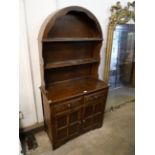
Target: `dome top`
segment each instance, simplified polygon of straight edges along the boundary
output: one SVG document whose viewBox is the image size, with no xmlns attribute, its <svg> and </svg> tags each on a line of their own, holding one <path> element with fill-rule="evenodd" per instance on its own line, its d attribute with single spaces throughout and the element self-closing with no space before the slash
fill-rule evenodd
<svg viewBox="0 0 155 155">
<path fill-rule="evenodd" d="M 84 8 L 76 6 L 71 6 L 73 7 L 68 7 L 60 10 L 57 12 L 49 19 L 48 24 L 47 24 L 43 34 L 43 39 L 56 38 L 97 38 L 101 38 L 102 40 L 102 35 L 101 28 L 96 18 L 91 12 Z"/>
</svg>

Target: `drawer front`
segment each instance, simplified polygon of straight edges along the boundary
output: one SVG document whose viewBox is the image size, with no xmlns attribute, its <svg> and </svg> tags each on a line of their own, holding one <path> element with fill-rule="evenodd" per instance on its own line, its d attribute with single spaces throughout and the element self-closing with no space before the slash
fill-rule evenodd
<svg viewBox="0 0 155 155">
<path fill-rule="evenodd" d="M 73 99 L 59 103 L 55 104 L 54 107 L 54 111 L 56 114 L 59 113 L 66 111 L 71 110 L 78 107 L 82 105 L 82 100 L 83 98 L 82 97 L 78 97 L 78 98 Z"/>
<path fill-rule="evenodd" d="M 84 103 L 87 104 L 100 103 L 104 102 L 107 96 L 107 90 L 103 90 L 103 91 L 98 92 L 87 95 L 84 97 Z"/>
</svg>

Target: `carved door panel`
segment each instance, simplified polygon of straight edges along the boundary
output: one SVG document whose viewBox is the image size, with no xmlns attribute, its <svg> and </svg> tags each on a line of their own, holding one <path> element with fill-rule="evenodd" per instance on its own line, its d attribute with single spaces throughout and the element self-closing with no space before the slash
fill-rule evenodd
<svg viewBox="0 0 155 155">
<path fill-rule="evenodd" d="M 81 108 L 78 108 L 78 109 L 71 111 L 68 115 L 68 135 L 70 137 L 68 138 L 73 137 L 79 134 L 80 127 L 81 123 Z"/>
<path fill-rule="evenodd" d="M 73 137 L 79 134 L 79 131 L 81 123 L 81 108 L 76 108 L 78 109 L 75 109 L 71 111 L 66 112 L 59 116 L 56 116 L 55 120 L 56 128 L 56 140 L 59 141 L 64 141 L 71 137 Z"/>
<path fill-rule="evenodd" d="M 98 99 L 94 105 L 93 118 L 93 127 L 101 126 L 102 124 L 104 109 L 104 103 L 103 105 L 104 100 L 103 100 L 100 102 L 99 103 Z"/>
<path fill-rule="evenodd" d="M 88 104 L 90 105 L 86 105 L 83 110 L 82 126 L 82 129 L 85 131 L 90 130 L 92 128 L 93 118 L 93 104 Z"/>
<path fill-rule="evenodd" d="M 99 92 L 88 95 L 87 94 L 84 98 L 84 104 L 83 117 L 82 126 L 84 130 L 88 130 L 94 127 L 102 125 L 103 115 L 105 106 L 104 102 L 105 104 L 106 96 L 106 92 L 102 91 Z"/>
<path fill-rule="evenodd" d="M 63 140 L 67 139 L 68 135 L 67 133 L 68 127 L 68 122 L 67 124 L 68 119 L 68 115 L 69 114 L 65 113 L 61 115 L 56 117 L 55 120 L 56 127 L 55 125 L 56 130 L 54 131 L 56 131 L 56 135 L 54 136 L 56 136 L 56 140 L 62 141 Z"/>
<path fill-rule="evenodd" d="M 98 127 L 102 125 L 103 121 L 103 118 L 104 114 L 105 106 L 107 95 L 107 91 L 102 91 L 104 92 L 99 93 L 96 98 L 96 100 L 94 106 L 94 112 L 93 116 L 94 114 L 93 119 L 93 126 L 95 127 L 99 126 Z"/>
</svg>

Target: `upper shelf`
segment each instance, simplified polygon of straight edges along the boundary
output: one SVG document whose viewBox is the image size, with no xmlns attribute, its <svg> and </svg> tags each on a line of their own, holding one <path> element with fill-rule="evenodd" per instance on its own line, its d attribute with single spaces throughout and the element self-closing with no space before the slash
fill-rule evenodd
<svg viewBox="0 0 155 155">
<path fill-rule="evenodd" d="M 71 60 L 63 61 L 59 61 L 48 63 L 45 65 L 45 69 L 50 69 L 63 67 L 72 66 L 86 64 L 96 63 L 100 61 L 97 59 L 92 58 L 88 58 L 86 59 L 79 59 Z"/>
<path fill-rule="evenodd" d="M 92 41 L 90 42 L 95 41 L 102 41 L 102 38 L 49 38 L 47 39 L 43 39 L 42 42 L 89 42 Z"/>
</svg>

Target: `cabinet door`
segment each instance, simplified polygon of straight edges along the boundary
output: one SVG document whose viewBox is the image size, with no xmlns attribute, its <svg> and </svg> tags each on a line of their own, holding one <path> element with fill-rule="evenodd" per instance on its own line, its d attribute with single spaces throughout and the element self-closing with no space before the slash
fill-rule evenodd
<svg viewBox="0 0 155 155">
<path fill-rule="evenodd" d="M 105 98 L 103 98 L 101 97 L 100 99 L 96 100 L 96 101 L 93 107 L 94 107 L 93 116 L 93 127 L 100 127 L 101 126 L 103 122 L 103 118 L 105 105 Z"/>
<path fill-rule="evenodd" d="M 63 114 L 59 116 L 56 116 L 55 120 L 56 128 L 55 127 L 56 135 L 56 141 L 65 141 L 69 138 L 71 138 L 78 135 L 79 133 L 81 122 L 81 108 L 76 109 L 71 111 L 66 112 Z"/>
<path fill-rule="evenodd" d="M 56 134 L 55 132 L 56 141 L 57 141 L 60 140 L 58 141 L 66 140 L 68 135 L 67 131 L 68 133 L 68 113 L 64 113 L 64 114 L 57 116 L 56 115 L 55 122 L 55 130 Z"/>
<path fill-rule="evenodd" d="M 81 108 L 77 108 L 79 109 L 72 110 L 68 115 L 68 135 L 70 138 L 75 136 L 79 134 L 81 122 Z"/>
<path fill-rule="evenodd" d="M 83 98 L 81 97 L 70 100 L 66 101 L 65 101 L 54 106 L 55 122 L 54 121 L 55 127 L 55 141 L 60 142 L 66 141 L 66 140 L 79 134 L 79 131 L 81 123 L 81 111 L 83 102 Z"/>
<path fill-rule="evenodd" d="M 92 128 L 93 118 L 93 104 L 89 104 L 89 105 L 84 106 L 83 110 L 82 125 L 82 129 L 86 131 L 86 130 L 90 130 Z"/>
<path fill-rule="evenodd" d="M 92 128 L 101 126 L 102 124 L 103 117 L 105 105 L 107 94 L 107 92 L 105 91 L 100 91 L 100 92 L 89 94 L 91 95 L 85 95 L 84 100 L 84 102 L 83 117 L 82 124 L 83 130 L 87 130 L 92 129 Z"/>
</svg>

